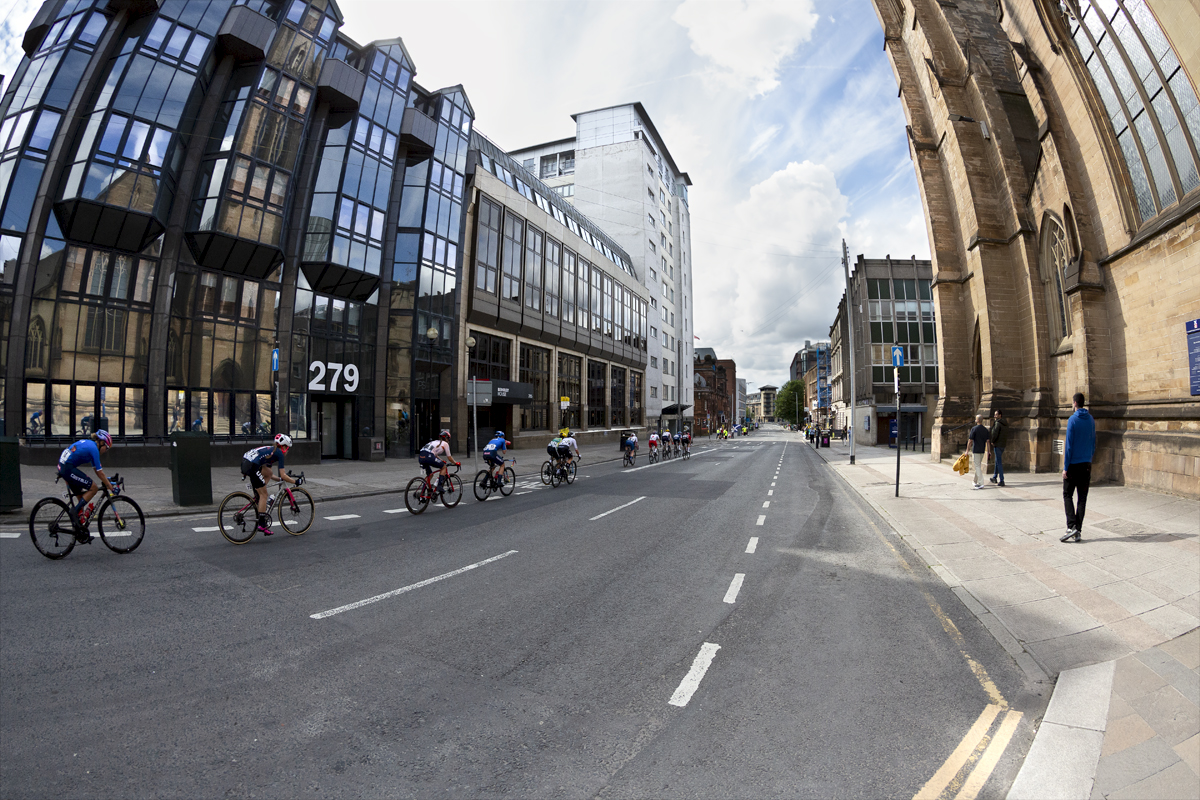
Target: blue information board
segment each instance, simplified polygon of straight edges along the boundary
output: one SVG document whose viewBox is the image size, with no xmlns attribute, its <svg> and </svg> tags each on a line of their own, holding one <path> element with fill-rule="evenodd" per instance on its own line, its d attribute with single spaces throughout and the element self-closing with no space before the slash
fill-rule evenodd
<svg viewBox="0 0 1200 800">
<path fill-rule="evenodd" d="M 895 439 L 898 435 L 898 422 L 894 419 L 890 421 L 890 436 Z"/>
<path fill-rule="evenodd" d="M 1200 396 L 1200 318 L 1186 323 L 1188 353 L 1189 357 L 1190 392 L 1192 396 Z"/>
</svg>

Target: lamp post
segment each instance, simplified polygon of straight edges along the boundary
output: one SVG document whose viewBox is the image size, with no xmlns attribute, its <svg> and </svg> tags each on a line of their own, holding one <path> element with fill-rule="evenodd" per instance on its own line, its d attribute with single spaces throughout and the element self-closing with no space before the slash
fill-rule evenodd
<svg viewBox="0 0 1200 800">
<path fill-rule="evenodd" d="M 477 385 L 471 355 L 476 345 L 476 340 L 473 336 L 469 336 L 466 340 L 468 351 L 471 391 L 472 423 L 472 432 L 474 446 L 472 450 L 475 458 L 475 465 L 477 472 L 479 468 L 478 455 L 477 401 Z"/>
<path fill-rule="evenodd" d="M 438 329 L 432 325 L 425 331 L 425 335 L 429 343 L 429 370 L 427 374 L 427 381 L 433 374 L 434 367 L 433 362 L 433 349 L 438 337 Z M 430 435 L 429 441 L 437 437 L 433 435 Z"/>
</svg>

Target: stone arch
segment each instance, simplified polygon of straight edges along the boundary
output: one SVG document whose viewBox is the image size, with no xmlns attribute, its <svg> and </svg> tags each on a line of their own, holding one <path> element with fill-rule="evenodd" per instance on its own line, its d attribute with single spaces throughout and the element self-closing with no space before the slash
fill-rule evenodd
<svg viewBox="0 0 1200 800">
<path fill-rule="evenodd" d="M 1071 335 L 1072 330 L 1069 298 L 1066 292 L 1066 267 L 1074 259 L 1066 226 L 1054 212 L 1046 211 L 1040 227 L 1040 241 L 1038 270 L 1042 285 L 1047 317 L 1047 330 L 1052 351 Z"/>
</svg>

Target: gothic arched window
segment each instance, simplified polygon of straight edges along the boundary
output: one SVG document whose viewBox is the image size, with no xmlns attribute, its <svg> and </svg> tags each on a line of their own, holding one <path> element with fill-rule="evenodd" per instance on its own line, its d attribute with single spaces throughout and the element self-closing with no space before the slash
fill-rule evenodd
<svg viewBox="0 0 1200 800">
<path fill-rule="evenodd" d="M 1132 181 L 1135 205 L 1141 222 L 1146 221 L 1199 187 L 1200 105 L 1195 90 L 1156 18 L 1143 0 L 1060 0 L 1071 36 L 1102 100 Z"/>
<path fill-rule="evenodd" d="M 40 317 L 35 317 L 30 325 L 28 334 L 25 365 L 27 370 L 45 371 L 45 357 L 46 333 L 44 323 Z"/>
<path fill-rule="evenodd" d="M 1047 214 L 1043 221 L 1041 236 L 1041 253 L 1039 269 L 1044 288 L 1051 341 L 1056 345 L 1071 334 L 1069 306 L 1065 290 L 1065 268 L 1072 260 L 1071 248 L 1065 229 L 1055 218 Z"/>
</svg>

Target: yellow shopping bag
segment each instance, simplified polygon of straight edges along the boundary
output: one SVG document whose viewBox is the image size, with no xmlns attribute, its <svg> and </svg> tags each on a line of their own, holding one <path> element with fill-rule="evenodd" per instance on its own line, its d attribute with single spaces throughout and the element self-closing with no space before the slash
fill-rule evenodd
<svg viewBox="0 0 1200 800">
<path fill-rule="evenodd" d="M 966 475 L 970 470 L 969 458 L 966 453 L 962 453 L 954 463 L 953 466 L 954 471 L 961 475 Z"/>
</svg>

